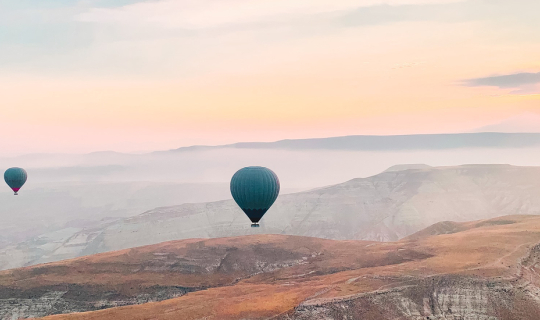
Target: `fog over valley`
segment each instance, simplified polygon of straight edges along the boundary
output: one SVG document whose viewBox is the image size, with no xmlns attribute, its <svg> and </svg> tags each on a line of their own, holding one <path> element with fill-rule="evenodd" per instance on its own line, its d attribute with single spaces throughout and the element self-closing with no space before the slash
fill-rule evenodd
<svg viewBox="0 0 540 320">
<path fill-rule="evenodd" d="M 465 221 L 511 214 L 536 214 L 539 210 L 531 199 L 536 189 L 530 189 L 538 170 L 525 166 L 540 166 L 540 134 L 463 134 L 455 135 L 438 135 L 373 137 L 363 136 L 321 139 L 294 140 L 272 143 L 244 143 L 226 146 L 185 148 L 142 154 L 125 154 L 109 152 L 75 155 L 36 154 L 0 159 L 2 166 L 9 166 L 15 163 L 26 168 L 30 178 L 18 197 L 14 197 L 7 186 L 0 195 L 2 219 L 0 249 L 8 259 L 0 261 L 0 268 L 4 269 L 178 239 L 224 237 L 251 233 L 247 219 L 230 198 L 229 181 L 238 168 L 255 164 L 271 168 L 281 180 L 281 196 L 262 222 L 260 232 L 312 236 L 333 239 L 360 239 L 382 241 L 394 241 L 437 222 L 445 220 Z M 479 192 L 477 200 L 467 200 L 471 192 Z M 500 186 L 506 200 L 494 190 Z M 450 196 L 455 197 L 455 203 L 449 206 Z M 495 198 L 483 198 L 492 191 Z M 374 150 L 373 141 L 382 141 Z M 478 168 L 464 166 L 478 163 Z M 506 164 L 523 167 L 509 167 L 499 164 Z"/>
</svg>

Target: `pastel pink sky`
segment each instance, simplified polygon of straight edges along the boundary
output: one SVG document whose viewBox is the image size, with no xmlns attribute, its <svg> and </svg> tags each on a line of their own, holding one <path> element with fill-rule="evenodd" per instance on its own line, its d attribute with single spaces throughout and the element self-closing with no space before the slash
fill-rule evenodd
<svg viewBox="0 0 540 320">
<path fill-rule="evenodd" d="M 242 141 L 260 141 L 359 134 L 391 134 L 465 132 L 525 113 L 540 114 L 540 80 L 534 81 L 540 69 L 540 28 L 537 20 L 529 19 L 529 12 L 539 6 L 537 2 L 520 0 L 521 4 L 487 4 L 481 1 L 342 1 L 250 1 L 246 0 L 216 1 L 163 0 L 150 2 L 138 1 L 105 8 L 91 2 L 42 8 L 12 7 L 13 13 L 28 17 L 41 12 L 53 16 L 72 28 L 70 34 L 55 28 L 56 37 L 41 39 L 36 43 L 20 43 L 0 38 L 0 106 L 0 143 L 2 155 L 41 152 L 87 152 L 105 150 L 128 152 L 169 149 L 196 144 L 218 144 Z M 31 39 L 32 33 L 18 22 L 10 28 Z M 516 20 L 501 18 L 509 10 L 515 10 Z M 497 76 L 507 76 L 516 83 L 499 82 Z M 519 74 L 528 74 L 533 81 L 521 82 Z M 41 21 L 41 28 L 48 28 L 50 21 Z M 478 85 L 490 80 L 494 77 L 494 84 Z"/>
</svg>

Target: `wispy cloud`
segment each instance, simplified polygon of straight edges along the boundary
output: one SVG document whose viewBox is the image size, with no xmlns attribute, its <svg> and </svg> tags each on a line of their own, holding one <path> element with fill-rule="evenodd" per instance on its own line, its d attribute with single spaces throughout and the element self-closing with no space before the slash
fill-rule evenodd
<svg viewBox="0 0 540 320">
<path fill-rule="evenodd" d="M 496 87 L 500 89 L 513 89 L 509 94 L 525 95 L 538 94 L 540 91 L 540 72 L 536 73 L 532 73 L 522 72 L 523 73 L 518 73 L 485 77 L 470 79 L 465 81 L 464 85 L 472 87 L 479 87 L 483 86 L 490 87 Z"/>
<path fill-rule="evenodd" d="M 528 85 L 540 84 L 540 72 L 536 73 L 517 73 L 511 74 L 486 77 L 471 79 L 466 81 L 466 85 L 471 86 L 492 86 L 502 88 L 517 88 Z"/>
<path fill-rule="evenodd" d="M 270 22 L 293 17 L 329 13 L 350 10 L 362 7 L 367 7 L 381 5 L 432 4 L 441 3 L 458 2 L 462 0 L 352 0 L 285 0 L 263 1 L 233 0 L 161 0 L 163 1 L 146 2 L 129 5 L 119 8 L 95 8 L 77 16 L 78 21 L 123 24 L 136 24 L 145 23 L 170 28 L 184 28 L 193 29 L 262 22 Z"/>
</svg>

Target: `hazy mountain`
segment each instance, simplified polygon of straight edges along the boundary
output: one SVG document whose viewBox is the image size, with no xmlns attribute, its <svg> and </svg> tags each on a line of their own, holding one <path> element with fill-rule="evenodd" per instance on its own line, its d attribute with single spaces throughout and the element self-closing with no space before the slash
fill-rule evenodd
<svg viewBox="0 0 540 320">
<path fill-rule="evenodd" d="M 392 172 L 408 170 L 413 169 L 429 169 L 432 167 L 425 164 L 403 164 L 401 165 L 396 165 L 389 168 L 384 171 L 385 172 Z"/>
<path fill-rule="evenodd" d="M 518 148 L 536 146 L 540 146 L 540 133 L 514 133 L 480 132 L 478 133 L 438 134 L 400 135 L 379 136 L 365 135 L 308 139 L 293 139 L 274 142 L 245 142 L 213 147 L 207 146 L 200 146 L 181 148 L 171 151 L 184 152 L 199 150 L 206 150 L 214 148 L 264 149 L 307 150 L 319 149 L 330 150 L 380 151 L 411 150 L 429 150 L 471 148 Z"/>
<path fill-rule="evenodd" d="M 83 155 L 36 154 L 9 158 L 0 158 L 0 169 L 15 166 L 25 167 L 29 174 L 29 180 L 26 187 L 38 183 L 77 182 L 134 182 L 141 181 L 185 183 L 228 183 L 233 174 L 240 168 L 252 165 L 267 166 L 277 173 L 284 188 L 304 190 L 337 183 L 356 177 L 366 177 L 379 173 L 392 166 L 407 163 L 424 163 L 431 166 L 449 166 L 465 164 L 507 164 L 523 166 L 540 166 L 540 134 L 473 133 L 465 134 L 389 136 L 355 136 L 318 139 L 289 140 L 267 143 L 240 143 L 226 146 L 182 148 L 178 150 L 141 154 L 123 154 L 111 152 L 101 152 Z"/>
<path fill-rule="evenodd" d="M 536 133 L 540 132 L 540 115 L 535 113 L 525 113 L 510 118 L 495 124 L 490 125 L 479 128 L 474 131 L 479 132 L 493 132 L 514 133 L 518 132 L 525 133 Z"/>
<path fill-rule="evenodd" d="M 316 238 L 278 235 L 260 235 L 208 240 L 196 239 L 169 242 L 44 265 L 0 272 L 0 318 L 15 319 L 69 313 L 45 318 L 49 320 L 141 320 L 145 319 L 168 320 L 218 319 L 222 320 L 255 319 L 298 320 L 352 319 L 375 320 L 400 319 L 406 320 L 447 319 L 534 320 L 540 318 L 540 277 L 536 270 L 540 257 L 540 216 L 507 216 L 497 219 L 453 224 L 456 230 L 451 234 L 434 235 L 423 231 L 415 237 L 389 243 L 325 240 Z"/>
<path fill-rule="evenodd" d="M 307 236 L 343 240 L 348 239 L 361 240 L 394 241 L 412 234 L 432 224 L 443 221 L 467 221 L 513 214 L 540 214 L 540 167 L 516 167 L 505 165 L 468 165 L 455 167 L 440 167 L 386 172 L 367 178 L 354 179 L 341 184 L 298 193 L 280 196 L 272 208 L 263 219 L 259 229 L 250 228 L 250 222 L 232 200 L 158 208 L 137 216 L 115 221 L 82 230 L 66 229 L 60 238 L 59 234 L 39 236 L 33 240 L 3 249 L 0 264 L 3 268 L 53 261 L 77 256 L 158 243 L 171 240 L 194 238 L 213 238 L 260 233 L 268 233 Z"/>
</svg>

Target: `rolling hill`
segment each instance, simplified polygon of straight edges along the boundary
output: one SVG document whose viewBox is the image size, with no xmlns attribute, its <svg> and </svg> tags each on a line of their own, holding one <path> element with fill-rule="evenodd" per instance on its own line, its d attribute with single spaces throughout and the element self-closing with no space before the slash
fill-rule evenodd
<svg viewBox="0 0 540 320">
<path fill-rule="evenodd" d="M 540 316 L 540 277 L 537 269 L 540 257 L 540 216 L 507 216 L 501 218 L 455 224 L 459 230 L 449 234 L 438 234 L 432 230 L 445 230 L 439 226 L 396 242 L 341 241 L 282 235 L 257 235 L 218 239 L 194 239 L 170 242 L 9 271 L 0 272 L 0 316 L 5 319 L 12 319 L 44 316 L 48 314 L 91 311 L 46 317 L 47 320 L 168 319 L 322 319 L 491 319 L 495 320 L 536 319 Z"/>
</svg>

